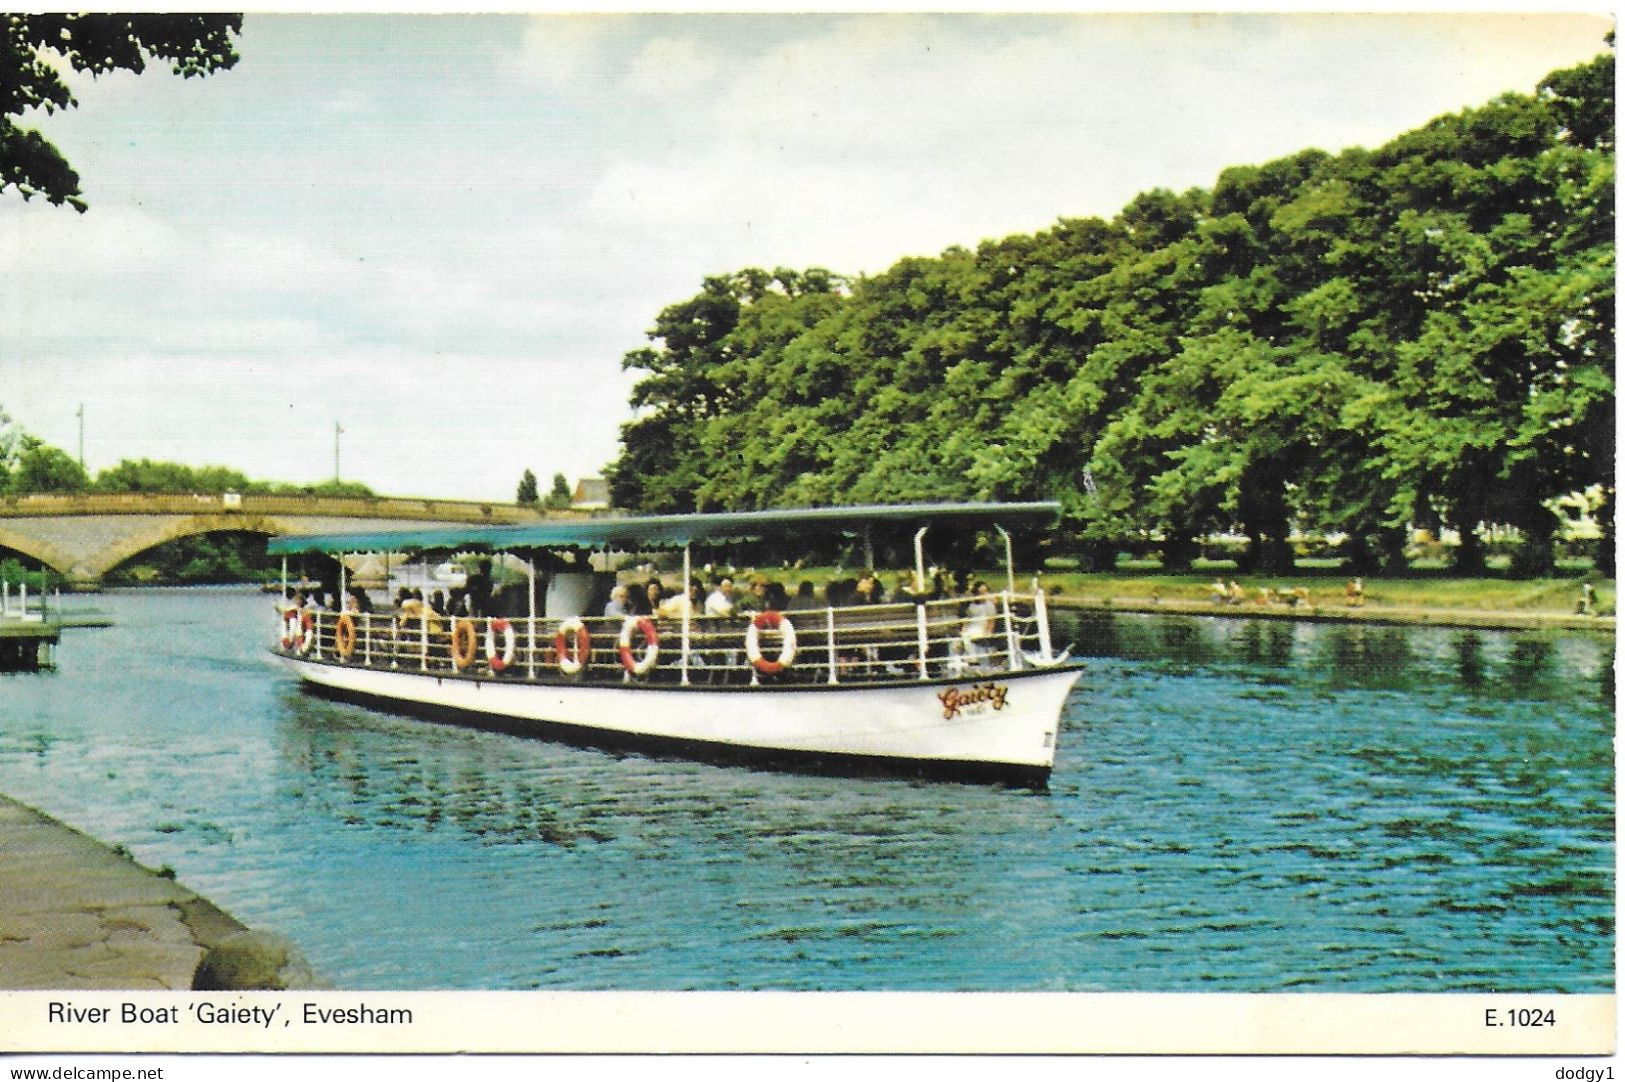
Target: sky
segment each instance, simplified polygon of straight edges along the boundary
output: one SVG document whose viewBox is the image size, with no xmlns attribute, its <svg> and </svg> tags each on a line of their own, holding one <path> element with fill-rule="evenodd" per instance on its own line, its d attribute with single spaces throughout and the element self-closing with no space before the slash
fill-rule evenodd
<svg viewBox="0 0 1625 1082">
<path fill-rule="evenodd" d="M 88 214 L 0 193 L 0 407 L 29 431 L 77 456 L 82 406 L 84 462 L 92 474 L 129 457 L 235 467 L 255 479 L 315 483 L 338 474 L 384 494 L 512 501 L 521 474 L 595 476 L 615 455 L 634 374 L 621 369 L 663 307 L 694 295 L 705 277 L 750 266 L 823 267 L 848 275 L 880 273 L 900 258 L 1047 228 L 1063 217 L 1112 216 L 1144 189 L 1209 187 L 1227 166 L 1268 161 L 1307 148 L 1374 147 L 1439 115 L 1533 88 L 1544 75 L 1602 53 L 1609 20 L 1599 15 L 846 15 L 327 16 L 248 14 L 235 69 L 203 79 L 173 78 L 164 67 L 73 82 L 78 110 L 22 118 L 56 144 L 80 173 Z"/>
</svg>

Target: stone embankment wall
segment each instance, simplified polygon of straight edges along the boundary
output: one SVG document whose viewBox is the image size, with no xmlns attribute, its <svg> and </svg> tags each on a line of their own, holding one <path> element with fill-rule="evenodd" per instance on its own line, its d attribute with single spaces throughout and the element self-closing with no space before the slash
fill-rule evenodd
<svg viewBox="0 0 1625 1082">
<path fill-rule="evenodd" d="M 0 796 L 0 989 L 117 989 L 121 990 L 284 989 L 323 987 L 294 945 L 280 936 L 251 930 L 202 897 L 114 849 L 31 808 Z"/>
</svg>

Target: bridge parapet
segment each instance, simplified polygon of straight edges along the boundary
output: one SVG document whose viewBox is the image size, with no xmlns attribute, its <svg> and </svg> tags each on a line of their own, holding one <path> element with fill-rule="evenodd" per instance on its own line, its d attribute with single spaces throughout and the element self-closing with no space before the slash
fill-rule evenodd
<svg viewBox="0 0 1625 1082">
<path fill-rule="evenodd" d="M 321 497 L 277 494 L 141 493 L 87 493 L 83 494 L 42 494 L 0 498 L 0 518 L 125 515 L 241 513 L 245 515 L 286 515 L 376 519 L 394 519 L 522 525 L 545 517 L 539 508 L 501 503 L 392 497 Z"/>
</svg>

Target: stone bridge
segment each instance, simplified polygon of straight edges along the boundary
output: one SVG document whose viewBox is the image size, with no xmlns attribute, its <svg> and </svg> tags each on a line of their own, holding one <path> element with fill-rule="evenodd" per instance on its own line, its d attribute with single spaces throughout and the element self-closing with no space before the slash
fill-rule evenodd
<svg viewBox="0 0 1625 1082">
<path fill-rule="evenodd" d="M 542 518 L 538 510 L 509 504 L 402 498 L 336 498 L 225 493 L 221 494 L 106 494 L 22 496 L 0 499 L 0 557 L 8 550 L 40 563 L 64 576 L 72 589 L 97 590 L 105 573 L 148 549 L 180 538 L 222 532 L 243 532 L 270 535 L 347 532 L 360 530 L 430 528 L 448 523 L 521 524 Z"/>
</svg>

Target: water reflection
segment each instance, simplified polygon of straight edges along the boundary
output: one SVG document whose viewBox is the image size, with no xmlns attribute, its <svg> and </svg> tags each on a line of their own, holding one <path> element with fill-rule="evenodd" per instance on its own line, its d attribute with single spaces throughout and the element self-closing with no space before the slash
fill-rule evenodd
<svg viewBox="0 0 1625 1082">
<path fill-rule="evenodd" d="M 1171 673 L 1193 674 L 1209 670 L 1269 684 L 1289 683 L 1306 689 L 1396 691 L 1506 699 L 1571 698 L 1583 692 L 1579 684 L 1595 682 L 1598 703 L 1612 703 L 1613 667 L 1611 639 L 1546 632 L 1488 632 L 1438 628 L 1252 620 L 1236 618 L 1062 612 L 1057 619 L 1058 634 L 1077 642 L 1075 653 L 1088 658 L 1148 661 Z"/>
</svg>

